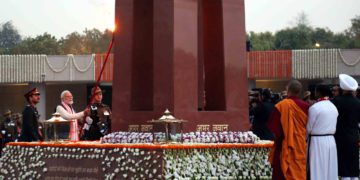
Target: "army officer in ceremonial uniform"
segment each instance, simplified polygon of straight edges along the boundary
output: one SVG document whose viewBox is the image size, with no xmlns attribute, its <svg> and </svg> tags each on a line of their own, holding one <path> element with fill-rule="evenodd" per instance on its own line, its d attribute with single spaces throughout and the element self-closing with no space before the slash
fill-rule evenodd
<svg viewBox="0 0 360 180">
<path fill-rule="evenodd" d="M 23 119 L 22 128 L 20 137 L 20 141 L 27 141 L 25 142 L 37 141 L 42 140 L 42 136 L 40 131 L 39 128 L 38 120 L 40 115 L 39 114 L 36 108 L 36 104 L 39 103 L 40 99 L 40 94 L 36 88 L 34 88 L 28 92 L 24 95 L 28 103 L 25 107 L 22 114 Z"/>
<path fill-rule="evenodd" d="M 95 86 L 91 91 L 91 96 L 94 96 L 92 106 L 91 104 L 90 111 L 90 116 L 86 117 L 85 121 L 84 130 L 84 134 L 82 138 L 82 140 L 98 140 L 103 136 L 111 132 L 111 112 L 110 107 L 102 103 L 103 95 L 103 91 L 97 86 Z"/>
</svg>

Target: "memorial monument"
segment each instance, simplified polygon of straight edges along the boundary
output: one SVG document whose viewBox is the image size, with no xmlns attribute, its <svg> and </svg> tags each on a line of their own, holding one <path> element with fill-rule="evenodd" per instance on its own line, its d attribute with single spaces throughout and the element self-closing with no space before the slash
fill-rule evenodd
<svg viewBox="0 0 360 180">
<path fill-rule="evenodd" d="M 115 32 L 114 65 L 113 96 L 112 104 L 113 114 L 113 131 L 151 131 L 151 125 L 146 121 L 159 118 L 167 107 L 176 117 L 188 120 L 184 125 L 184 131 L 224 131 L 228 130 L 235 131 L 243 131 L 249 128 L 248 112 L 247 79 L 245 51 L 246 47 L 244 0 L 116 0 L 115 15 L 115 20 L 117 28 Z"/>
</svg>

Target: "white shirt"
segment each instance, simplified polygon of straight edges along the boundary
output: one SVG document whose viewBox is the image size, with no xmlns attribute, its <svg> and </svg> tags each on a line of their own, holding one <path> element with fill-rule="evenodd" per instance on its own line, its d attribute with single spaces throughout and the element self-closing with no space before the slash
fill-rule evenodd
<svg viewBox="0 0 360 180">
<path fill-rule="evenodd" d="M 76 119 L 80 119 L 84 117 L 84 113 L 83 111 L 78 113 L 75 113 L 75 111 L 72 113 L 70 113 L 60 105 L 58 105 L 56 109 L 56 112 L 60 113 L 61 117 L 67 120 Z"/>
<path fill-rule="evenodd" d="M 310 107 L 308 112 L 307 133 L 309 135 L 325 135 L 329 134 L 329 136 L 311 136 L 311 142 L 307 144 L 309 149 L 308 153 L 310 169 L 310 179 L 316 179 L 337 180 L 338 178 L 337 150 L 335 140 L 333 134 L 335 134 L 338 114 L 337 108 L 335 107 L 333 103 L 328 100 L 324 100 L 316 103 Z"/>
<path fill-rule="evenodd" d="M 307 134 L 321 135 L 324 134 L 335 134 L 337 121 L 338 112 L 337 109 L 333 103 L 328 100 L 324 100 L 316 103 L 309 108 L 308 115 L 307 130 Z"/>
</svg>

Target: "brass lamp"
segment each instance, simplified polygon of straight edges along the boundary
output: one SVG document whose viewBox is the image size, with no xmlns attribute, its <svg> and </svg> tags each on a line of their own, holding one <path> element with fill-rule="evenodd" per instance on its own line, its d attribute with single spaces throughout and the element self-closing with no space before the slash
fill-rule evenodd
<svg viewBox="0 0 360 180">
<path fill-rule="evenodd" d="M 187 122 L 186 120 L 178 119 L 175 118 L 167 108 L 164 113 L 159 119 L 155 120 L 154 119 L 147 122 L 154 124 L 153 133 L 153 142 L 156 143 L 167 143 L 172 142 L 170 143 L 182 142 L 182 123 Z"/>
<path fill-rule="evenodd" d="M 65 140 L 69 139 L 68 138 L 70 127 L 70 122 L 71 124 L 72 120 L 67 120 L 63 119 L 59 113 L 57 112 L 53 114 L 52 113 L 52 118 L 43 122 L 45 129 L 45 139 L 49 141 L 50 140 L 59 141 L 60 139 Z M 64 136 L 60 136 L 59 138 L 59 134 Z"/>
</svg>

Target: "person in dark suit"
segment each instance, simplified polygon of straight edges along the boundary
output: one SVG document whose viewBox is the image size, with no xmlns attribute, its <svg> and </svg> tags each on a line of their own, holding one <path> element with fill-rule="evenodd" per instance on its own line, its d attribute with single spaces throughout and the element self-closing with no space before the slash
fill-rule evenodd
<svg viewBox="0 0 360 180">
<path fill-rule="evenodd" d="M 343 91 L 343 94 L 335 97 L 332 101 L 336 107 L 339 113 L 336 130 L 335 137 L 337 147 L 338 161 L 338 175 L 342 177 L 342 179 L 355 179 L 359 177 L 359 156 L 358 139 L 359 135 L 358 128 L 358 123 L 360 119 L 360 102 L 357 98 L 353 96 L 353 92 L 355 92 L 358 86 L 357 81 L 352 77 L 345 74 L 339 74 L 340 86 Z"/>
<path fill-rule="evenodd" d="M 25 107 L 22 114 L 22 119 L 23 123 L 22 124 L 22 128 L 20 137 L 20 141 L 30 142 L 33 141 L 37 141 L 42 140 L 42 136 L 40 131 L 39 128 L 38 120 L 40 115 L 39 114 L 36 108 L 36 104 L 39 103 L 40 99 L 40 94 L 37 89 L 38 88 L 34 88 L 28 92 L 24 95 L 28 103 Z"/>
<path fill-rule="evenodd" d="M 274 108 L 274 104 L 271 101 L 271 91 L 268 89 L 264 89 L 261 93 L 261 101 L 254 109 L 254 114 L 253 131 L 260 139 L 265 140 L 273 140 L 273 135 L 269 129 L 267 128 L 267 124 L 271 114 Z"/>
</svg>

